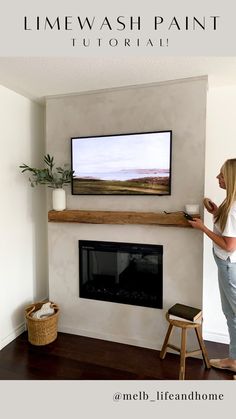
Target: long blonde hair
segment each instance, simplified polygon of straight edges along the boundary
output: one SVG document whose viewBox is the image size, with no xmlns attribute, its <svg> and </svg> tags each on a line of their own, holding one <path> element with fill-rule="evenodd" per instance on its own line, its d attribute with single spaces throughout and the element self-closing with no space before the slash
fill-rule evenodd
<svg viewBox="0 0 236 419">
<path fill-rule="evenodd" d="M 225 199 L 218 208 L 215 218 L 215 222 L 218 222 L 220 227 L 223 232 L 224 229 L 226 224 L 229 211 L 231 207 L 236 200 L 236 158 L 234 159 L 228 159 L 223 165 L 221 169 L 221 172 L 223 176 L 226 187 L 226 197 Z"/>
</svg>

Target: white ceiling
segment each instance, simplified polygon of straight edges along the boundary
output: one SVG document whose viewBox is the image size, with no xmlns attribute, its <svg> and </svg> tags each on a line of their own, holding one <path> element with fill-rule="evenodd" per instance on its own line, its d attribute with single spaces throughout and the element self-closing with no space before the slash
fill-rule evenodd
<svg viewBox="0 0 236 419">
<path fill-rule="evenodd" d="M 20 57 L 0 57 L 0 84 L 32 99 L 42 101 L 46 96 L 84 92 L 85 91 L 139 84 L 150 83 L 190 77 L 208 75 L 211 84 L 216 85 L 236 84 L 236 57 L 153 57 L 118 57 L 114 58 L 94 57 L 77 58 L 72 57 L 48 58 L 28 57 L 24 58 Z"/>
</svg>

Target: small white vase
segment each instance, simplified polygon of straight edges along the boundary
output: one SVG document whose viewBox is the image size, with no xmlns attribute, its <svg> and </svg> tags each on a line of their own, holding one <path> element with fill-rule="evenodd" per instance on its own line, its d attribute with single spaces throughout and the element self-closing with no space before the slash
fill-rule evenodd
<svg viewBox="0 0 236 419">
<path fill-rule="evenodd" d="M 66 194 L 64 189 L 62 188 L 57 188 L 52 190 L 52 204 L 53 210 L 58 211 L 62 211 L 66 209 Z"/>
</svg>

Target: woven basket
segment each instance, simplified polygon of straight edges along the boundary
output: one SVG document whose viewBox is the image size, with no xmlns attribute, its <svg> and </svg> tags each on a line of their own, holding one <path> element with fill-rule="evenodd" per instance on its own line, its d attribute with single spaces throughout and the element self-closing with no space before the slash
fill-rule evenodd
<svg viewBox="0 0 236 419">
<path fill-rule="evenodd" d="M 28 332 L 28 339 L 31 344 L 40 346 L 41 345 L 46 345 L 54 341 L 57 337 L 57 327 L 59 312 L 59 308 L 55 303 L 51 303 L 51 307 L 55 309 L 55 313 L 48 317 L 41 319 L 36 319 L 31 316 L 32 313 L 40 309 L 45 302 L 39 302 L 28 306 L 25 310 L 25 317 L 27 322 Z"/>
</svg>

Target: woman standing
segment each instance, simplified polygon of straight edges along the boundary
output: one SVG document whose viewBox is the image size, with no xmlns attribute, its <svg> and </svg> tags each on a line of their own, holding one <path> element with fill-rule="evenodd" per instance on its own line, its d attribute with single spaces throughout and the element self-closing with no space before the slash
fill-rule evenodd
<svg viewBox="0 0 236 419">
<path fill-rule="evenodd" d="M 222 309 L 227 321 L 230 339 L 229 352 L 229 357 L 224 359 L 213 359 L 209 361 L 212 367 L 223 369 L 227 369 L 236 372 L 236 159 L 229 159 L 223 165 L 217 177 L 219 183 L 219 187 L 226 190 L 226 198 L 218 208 L 211 200 L 204 199 L 204 204 L 207 210 L 213 215 L 214 223 L 214 227 L 213 231 L 209 230 L 203 223 L 201 219 L 194 218 L 193 221 L 189 221 L 193 228 L 199 229 L 207 235 L 213 242 L 213 253 L 218 269 L 218 278 Z"/>
</svg>

